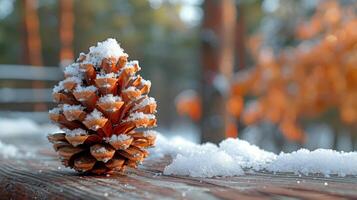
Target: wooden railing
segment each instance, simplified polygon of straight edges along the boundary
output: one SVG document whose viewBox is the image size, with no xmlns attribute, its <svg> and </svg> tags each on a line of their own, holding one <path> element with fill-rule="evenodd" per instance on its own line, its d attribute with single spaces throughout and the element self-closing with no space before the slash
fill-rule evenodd
<svg viewBox="0 0 357 200">
<path fill-rule="evenodd" d="M 52 103 L 52 99 L 51 95 L 53 86 L 60 80 L 63 79 L 63 73 L 59 67 L 46 67 L 19 65 L 8 65 L 0 64 L 0 117 L 32 116 L 37 120 L 43 121 L 47 117 L 47 112 L 46 108 L 42 108 L 42 110 L 36 110 L 35 105 L 41 104 L 51 108 Z M 40 82 L 42 86 L 41 88 L 35 88 L 33 82 Z"/>
</svg>

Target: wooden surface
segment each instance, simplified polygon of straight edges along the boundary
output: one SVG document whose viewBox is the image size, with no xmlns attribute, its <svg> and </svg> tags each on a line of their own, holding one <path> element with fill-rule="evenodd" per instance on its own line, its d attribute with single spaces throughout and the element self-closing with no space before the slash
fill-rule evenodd
<svg viewBox="0 0 357 200">
<path fill-rule="evenodd" d="M 53 152 L 44 140 L 40 142 L 30 138 L 0 140 L 19 144 L 22 149 L 30 149 L 32 156 L 20 158 L 0 159 L 0 199 L 125 199 L 202 199 L 206 200 L 215 199 L 336 199 L 357 199 L 357 177 L 331 177 L 327 178 L 322 176 L 300 176 L 292 174 L 272 174 L 264 172 L 258 172 L 246 171 L 246 175 L 237 177 L 197 178 L 161 175 L 164 167 L 170 162 L 170 158 L 152 159 L 144 162 L 140 169 L 127 171 L 125 175 L 118 174 L 109 176 L 82 176 L 69 169 L 65 169 L 57 160 Z M 31 146 L 37 148 L 29 148 Z"/>
</svg>

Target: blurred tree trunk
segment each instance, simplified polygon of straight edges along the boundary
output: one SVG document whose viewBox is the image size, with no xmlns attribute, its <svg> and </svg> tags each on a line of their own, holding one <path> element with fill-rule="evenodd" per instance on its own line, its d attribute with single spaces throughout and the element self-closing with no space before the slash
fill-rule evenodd
<svg viewBox="0 0 357 200">
<path fill-rule="evenodd" d="M 24 38 L 25 44 L 24 48 L 25 48 L 24 52 L 25 64 L 27 64 L 39 67 L 43 66 L 42 54 L 42 50 L 41 39 L 39 29 L 39 20 L 37 10 L 38 3 L 37 0 L 23 0 L 24 32 Z M 34 105 L 34 111 L 42 111 L 47 110 L 46 104 L 42 103 L 38 103 Z M 42 82 L 38 81 L 32 81 L 32 88 L 43 88 L 44 86 Z M 40 92 L 35 96 L 42 96 L 45 95 Z"/>
<path fill-rule="evenodd" d="M 24 63 L 36 66 L 42 66 L 43 64 L 42 60 L 41 45 L 41 40 L 39 30 L 39 20 L 37 12 L 37 7 L 38 3 L 37 0 L 23 0 L 24 23 L 25 51 L 24 51 L 26 55 L 23 57 L 26 59 Z"/>
<path fill-rule="evenodd" d="M 231 124 L 231 120 L 226 111 L 225 104 L 228 95 L 229 85 L 233 72 L 235 39 L 236 11 L 235 0 L 206 0 L 203 5 L 204 15 L 202 30 L 202 53 L 201 57 L 202 69 L 202 86 L 201 90 L 203 113 L 201 121 L 202 141 L 204 142 L 208 141 L 217 143 L 224 139 L 226 135 L 227 128 Z"/>
<path fill-rule="evenodd" d="M 238 4 L 240 5 L 237 5 L 237 15 L 236 36 L 235 44 L 236 46 L 236 50 L 237 62 L 238 70 L 244 69 L 246 64 L 245 61 L 245 25 L 244 12 L 244 8 L 242 4 Z"/>
<path fill-rule="evenodd" d="M 73 4 L 73 0 L 61 0 L 60 3 L 60 18 L 59 23 L 60 23 L 59 27 L 60 39 L 60 65 L 63 66 L 70 64 L 73 60 L 74 59 L 72 43 L 73 43 L 73 27 L 74 23 Z"/>
</svg>

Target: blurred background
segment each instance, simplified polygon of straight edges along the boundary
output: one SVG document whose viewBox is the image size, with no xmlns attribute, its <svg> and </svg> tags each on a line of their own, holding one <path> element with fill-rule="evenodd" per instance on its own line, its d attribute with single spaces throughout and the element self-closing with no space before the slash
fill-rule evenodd
<svg viewBox="0 0 357 200">
<path fill-rule="evenodd" d="M 277 152 L 284 151 L 289 152 L 303 147 L 308 149 L 329 148 L 346 151 L 357 149 L 357 33 L 356 2 L 351 0 L 300 0 L 104 0 L 0 0 L 0 136 L 15 134 L 15 130 L 22 126 L 22 131 L 49 132 L 48 109 L 52 107 L 52 87 L 63 78 L 62 69 L 76 59 L 80 52 L 88 52 L 89 47 L 110 37 L 116 38 L 132 60 L 139 60 L 143 77 L 153 82 L 151 95 L 158 100 L 159 130 L 166 135 L 180 135 L 196 142 L 218 142 L 228 137 L 239 137 L 270 151 Z"/>
</svg>

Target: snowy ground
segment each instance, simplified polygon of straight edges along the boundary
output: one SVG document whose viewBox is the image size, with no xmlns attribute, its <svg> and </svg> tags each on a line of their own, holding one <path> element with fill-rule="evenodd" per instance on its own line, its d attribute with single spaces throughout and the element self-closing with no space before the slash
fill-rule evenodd
<svg viewBox="0 0 357 200">
<path fill-rule="evenodd" d="M 178 136 L 169 138 L 158 133 L 156 148 L 151 149 L 151 158 L 161 157 L 165 155 L 171 155 L 174 161 L 165 168 L 164 174 L 171 174 L 198 177 L 231 176 L 243 175 L 246 170 L 264 170 L 272 172 L 289 172 L 307 175 L 311 173 L 318 173 L 326 176 L 333 175 L 345 176 L 348 175 L 357 175 L 357 152 L 341 152 L 325 149 L 319 149 L 312 151 L 303 149 L 290 153 L 285 153 L 275 154 L 271 152 L 263 150 L 256 146 L 251 144 L 246 141 L 237 139 L 227 139 L 223 141 L 218 145 L 209 143 L 203 144 L 198 144 Z M 31 138 L 37 135 L 44 139 L 46 134 L 59 130 L 51 124 L 40 125 L 28 119 L 12 119 L 0 118 L 0 127 L 2 127 L 0 133 L 0 156 L 5 157 L 16 157 L 27 156 L 21 152 L 17 146 L 12 145 L 8 138 L 15 137 Z M 8 141 L 7 143 L 1 142 L 1 140 Z"/>
</svg>

